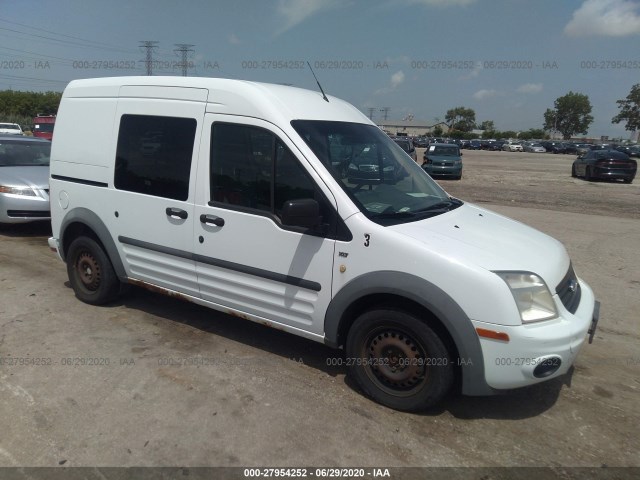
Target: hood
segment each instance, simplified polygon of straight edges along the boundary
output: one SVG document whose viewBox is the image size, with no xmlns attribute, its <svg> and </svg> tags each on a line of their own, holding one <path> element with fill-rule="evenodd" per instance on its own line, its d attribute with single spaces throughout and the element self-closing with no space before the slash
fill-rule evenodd
<svg viewBox="0 0 640 480">
<path fill-rule="evenodd" d="M 564 246 L 552 237 L 519 222 L 471 204 L 465 204 L 452 211 L 424 220 L 396 225 L 389 228 L 396 232 L 410 237 L 425 244 L 428 249 L 441 255 L 453 262 L 472 264 L 490 271 L 504 270 L 528 271 L 538 274 L 546 281 L 549 288 L 553 292 L 568 270 L 570 261 Z"/>
<path fill-rule="evenodd" d="M 0 184 L 7 186 L 28 186 L 40 189 L 49 189 L 49 166 L 4 166 L 0 168 Z"/>
</svg>

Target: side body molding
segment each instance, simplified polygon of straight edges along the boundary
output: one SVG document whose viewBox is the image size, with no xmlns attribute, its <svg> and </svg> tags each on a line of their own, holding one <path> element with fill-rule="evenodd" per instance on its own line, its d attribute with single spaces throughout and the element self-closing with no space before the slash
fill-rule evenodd
<svg viewBox="0 0 640 480">
<path fill-rule="evenodd" d="M 350 281 L 335 295 L 325 315 L 325 343 L 334 347 L 340 346 L 344 341 L 340 336 L 340 327 L 349 306 L 361 298 L 372 295 L 388 294 L 413 301 L 431 312 L 448 331 L 454 342 L 458 351 L 462 376 L 462 393 L 469 395 L 490 395 L 496 392 L 486 384 L 484 372 L 484 360 L 478 336 L 471 321 L 459 305 L 443 290 L 422 278 L 402 272 L 390 271 L 380 271 L 362 275 Z"/>
</svg>

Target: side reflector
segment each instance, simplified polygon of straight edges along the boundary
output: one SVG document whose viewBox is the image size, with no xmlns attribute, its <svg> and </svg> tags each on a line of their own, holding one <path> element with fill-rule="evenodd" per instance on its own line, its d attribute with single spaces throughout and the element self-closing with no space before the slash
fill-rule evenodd
<svg viewBox="0 0 640 480">
<path fill-rule="evenodd" d="M 491 330 L 480 328 L 476 328 L 477 333 L 481 337 L 508 342 L 510 341 L 508 334 L 503 332 L 499 332 Z"/>
</svg>

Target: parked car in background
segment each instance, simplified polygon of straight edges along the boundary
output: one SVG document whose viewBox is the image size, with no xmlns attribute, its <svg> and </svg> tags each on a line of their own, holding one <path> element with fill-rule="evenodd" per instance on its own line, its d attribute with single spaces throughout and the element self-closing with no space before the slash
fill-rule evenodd
<svg viewBox="0 0 640 480">
<path fill-rule="evenodd" d="M 493 151 L 501 151 L 505 141 L 501 140 L 493 140 L 495 141 L 490 141 L 488 146 L 488 150 Z"/>
<path fill-rule="evenodd" d="M 0 134 L 11 135 L 23 135 L 23 131 L 20 125 L 15 123 L 0 123 Z"/>
<path fill-rule="evenodd" d="M 576 154 L 578 153 L 577 148 L 575 144 L 570 142 L 563 142 L 564 152 L 566 154 Z"/>
<path fill-rule="evenodd" d="M 478 140 L 471 140 L 467 146 L 468 149 L 475 150 L 480 150 L 481 148 L 481 142 Z"/>
<path fill-rule="evenodd" d="M 636 145 L 628 145 L 624 146 L 620 146 L 616 147 L 616 150 L 622 152 L 626 154 L 630 157 L 640 158 L 640 146 Z"/>
<path fill-rule="evenodd" d="M 416 137 L 413 141 L 415 147 L 424 148 L 428 147 L 429 141 L 428 137 Z"/>
<path fill-rule="evenodd" d="M 517 152 L 523 152 L 524 150 L 522 144 L 521 144 L 517 142 L 508 141 L 510 142 L 505 142 L 502 147 L 503 152 L 504 151 Z"/>
<path fill-rule="evenodd" d="M 586 153 L 591 150 L 592 146 L 592 144 L 586 143 L 577 143 L 576 145 L 575 143 L 576 149 L 576 153 L 577 155 L 581 155 Z"/>
<path fill-rule="evenodd" d="M 22 223 L 39 220 L 50 220 L 49 193 L 49 162 L 51 145 L 49 141 L 25 136 L 9 135 L 0 135 L 0 223 Z"/>
<path fill-rule="evenodd" d="M 550 141 L 546 142 L 541 142 L 542 146 L 546 149 L 548 153 L 558 154 L 562 154 L 566 152 L 566 148 L 562 142 Z"/>
<path fill-rule="evenodd" d="M 436 143 L 429 146 L 424 154 L 422 167 L 429 175 L 434 176 L 447 177 L 455 179 L 461 179 L 463 166 L 462 163 L 462 154 L 458 146 L 454 144 L 440 144 Z"/>
<path fill-rule="evenodd" d="M 538 153 L 546 153 L 546 149 L 539 143 L 535 142 L 526 142 L 523 148 L 525 152 Z"/>
<path fill-rule="evenodd" d="M 399 145 L 413 160 L 417 162 L 417 156 L 416 152 L 415 147 L 411 139 L 406 137 L 392 137 L 395 143 Z"/>
<path fill-rule="evenodd" d="M 624 153 L 612 149 L 606 150 L 602 149 L 600 150 L 592 150 L 580 156 L 573 162 L 572 169 L 572 177 L 583 177 L 588 181 L 595 179 L 608 179 L 615 180 L 620 179 L 627 183 L 632 183 L 637 170 L 637 162 Z"/>
</svg>

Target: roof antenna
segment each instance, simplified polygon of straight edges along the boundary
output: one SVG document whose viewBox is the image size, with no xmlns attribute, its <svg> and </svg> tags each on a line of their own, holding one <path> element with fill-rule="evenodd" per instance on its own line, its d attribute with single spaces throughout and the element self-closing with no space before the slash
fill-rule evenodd
<svg viewBox="0 0 640 480">
<path fill-rule="evenodd" d="M 326 95 L 321 86 L 311 66 L 309 62 L 307 60 L 307 63 L 312 73 L 321 92 L 323 96 L 323 99 L 327 102 L 329 102 L 329 100 Z"/>
</svg>

